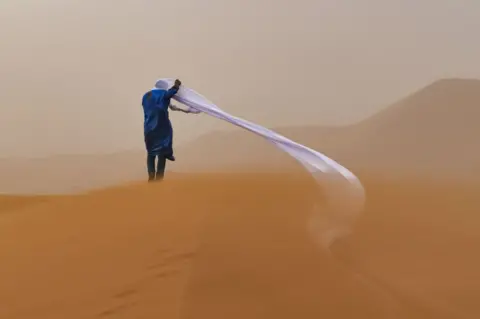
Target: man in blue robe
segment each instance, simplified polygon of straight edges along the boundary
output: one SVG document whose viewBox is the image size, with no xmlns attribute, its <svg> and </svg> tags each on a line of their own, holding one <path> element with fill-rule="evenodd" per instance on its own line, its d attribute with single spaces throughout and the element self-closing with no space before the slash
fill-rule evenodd
<svg viewBox="0 0 480 319">
<path fill-rule="evenodd" d="M 148 181 L 163 180 L 166 164 L 166 160 L 175 161 L 172 144 L 173 142 L 173 131 L 171 122 L 169 118 L 169 108 L 176 111 L 181 111 L 187 113 L 197 113 L 191 110 L 184 110 L 171 105 L 171 99 L 178 91 L 181 85 L 180 81 L 176 80 L 173 86 L 169 90 L 157 89 L 152 89 L 143 96 L 142 103 L 144 114 L 144 135 L 147 154 L 147 159 Z M 155 168 L 155 160 L 157 160 L 157 164 Z"/>
</svg>

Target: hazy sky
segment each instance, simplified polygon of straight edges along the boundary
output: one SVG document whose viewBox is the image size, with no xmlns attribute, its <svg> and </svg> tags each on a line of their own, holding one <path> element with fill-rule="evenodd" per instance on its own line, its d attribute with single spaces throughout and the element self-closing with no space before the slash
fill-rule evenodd
<svg viewBox="0 0 480 319">
<path fill-rule="evenodd" d="M 343 124 L 359 120 L 430 82 L 442 77 L 459 77 L 480 78 L 480 0 L 470 0 L 181 0 L 174 1 L 148 0 L 1 0 L 0 8 L 0 156 L 40 156 L 62 153 L 91 153 L 143 148 L 141 95 L 160 77 L 178 77 L 227 111 L 268 126 L 308 124 Z M 176 143 L 184 142 L 209 129 L 229 127 L 205 116 L 173 114 Z"/>
</svg>

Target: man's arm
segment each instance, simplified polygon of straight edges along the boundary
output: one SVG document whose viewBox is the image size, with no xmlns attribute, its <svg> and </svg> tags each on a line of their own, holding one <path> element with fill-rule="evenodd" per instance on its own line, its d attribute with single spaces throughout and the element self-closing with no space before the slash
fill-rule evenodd
<svg viewBox="0 0 480 319">
<path fill-rule="evenodd" d="M 181 85 L 181 81 L 177 79 L 174 84 L 170 89 L 166 91 L 165 96 L 168 99 L 172 98 L 178 91 Z"/>
<path fill-rule="evenodd" d="M 175 111 L 186 112 L 186 110 L 184 110 L 176 106 L 177 105 L 170 104 L 169 107 L 172 111 Z"/>
<path fill-rule="evenodd" d="M 169 107 L 172 111 L 179 111 L 185 113 L 190 113 L 197 114 L 201 112 L 192 108 L 190 108 L 187 110 L 180 108 L 172 104 L 170 104 Z"/>
</svg>

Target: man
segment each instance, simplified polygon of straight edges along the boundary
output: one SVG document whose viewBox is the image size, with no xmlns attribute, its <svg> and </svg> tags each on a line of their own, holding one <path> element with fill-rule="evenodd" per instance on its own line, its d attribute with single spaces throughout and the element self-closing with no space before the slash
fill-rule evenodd
<svg viewBox="0 0 480 319">
<path fill-rule="evenodd" d="M 182 83 L 177 79 L 172 87 L 168 90 L 158 89 L 151 90 L 144 95 L 142 100 L 142 104 L 144 112 L 144 134 L 147 153 L 147 159 L 148 181 L 162 180 L 165 172 L 166 160 L 175 161 L 172 144 L 173 142 L 173 132 L 172 125 L 169 118 L 169 108 L 175 111 L 181 111 L 185 113 L 199 113 L 192 109 L 186 110 L 181 109 L 175 106 L 171 105 L 171 99 L 178 91 Z M 154 165 L 157 158 L 157 166 Z"/>
</svg>

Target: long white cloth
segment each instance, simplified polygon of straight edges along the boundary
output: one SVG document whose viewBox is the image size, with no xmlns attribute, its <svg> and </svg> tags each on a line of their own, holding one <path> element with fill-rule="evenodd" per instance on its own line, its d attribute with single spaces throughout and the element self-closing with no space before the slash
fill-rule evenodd
<svg viewBox="0 0 480 319">
<path fill-rule="evenodd" d="M 179 102 L 189 107 L 192 112 L 196 113 L 201 112 L 225 121 L 245 129 L 263 137 L 299 161 L 313 176 L 322 187 L 329 201 L 330 216 L 324 218 L 312 220 L 313 232 L 321 232 L 321 234 L 314 234 L 321 236 L 320 240 L 326 245 L 330 245 L 334 240 L 348 233 L 354 221 L 363 209 L 365 197 L 364 189 L 358 178 L 349 170 L 325 155 L 321 153 L 289 139 L 273 131 L 259 125 L 237 117 L 227 113 L 195 91 L 182 85 L 179 91 L 173 98 Z M 167 89 L 173 85 L 174 79 L 165 79 L 157 80 L 154 88 Z"/>
</svg>

